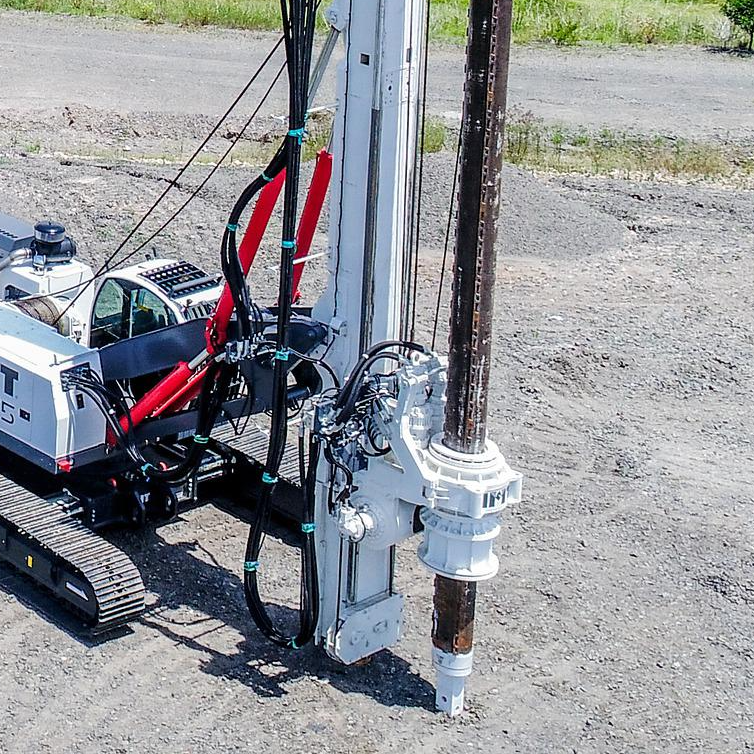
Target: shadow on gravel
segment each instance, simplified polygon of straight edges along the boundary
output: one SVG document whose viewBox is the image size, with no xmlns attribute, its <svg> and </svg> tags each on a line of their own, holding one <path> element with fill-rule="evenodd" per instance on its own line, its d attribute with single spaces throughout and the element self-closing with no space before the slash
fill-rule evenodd
<svg viewBox="0 0 754 754">
<path fill-rule="evenodd" d="M 35 612 L 45 620 L 83 645 L 90 648 L 132 634 L 133 630 L 127 625 L 101 636 L 96 636 L 89 633 L 78 617 L 73 614 L 52 596 L 49 592 L 34 581 L 5 563 L 0 563 L 0 591 L 14 597 L 26 607 Z"/>
<path fill-rule="evenodd" d="M 216 563 L 209 563 L 196 556 L 200 552 L 211 558 L 198 541 L 170 544 L 165 542 L 154 527 L 133 535 L 140 540 L 139 545 L 125 548 L 141 571 L 148 589 L 160 596 L 157 602 L 142 619 L 143 624 L 161 633 L 175 643 L 209 658 L 200 664 L 203 672 L 242 683 L 262 697 L 285 697 L 294 681 L 306 677 L 314 678 L 343 692 L 361 694 L 388 706 L 417 707 L 432 711 L 434 707 L 434 688 L 410 668 L 409 663 L 388 650 L 380 652 L 368 665 L 347 667 L 331 660 L 319 649 L 310 645 L 299 651 L 286 650 L 270 643 L 255 627 L 246 609 L 241 578 Z M 228 625 L 242 635 L 242 640 L 221 649 L 211 646 L 214 633 Z M 292 627 L 297 620 L 297 612 L 287 607 L 270 605 L 269 609 L 274 621 Z M 201 614 L 194 620 L 176 622 L 163 613 L 185 610 Z"/>
<path fill-rule="evenodd" d="M 754 57 L 754 51 L 751 51 L 744 48 L 732 48 L 720 46 L 715 46 L 709 45 L 702 48 L 707 52 L 715 54 L 726 54 L 732 56 L 745 58 Z"/>
</svg>

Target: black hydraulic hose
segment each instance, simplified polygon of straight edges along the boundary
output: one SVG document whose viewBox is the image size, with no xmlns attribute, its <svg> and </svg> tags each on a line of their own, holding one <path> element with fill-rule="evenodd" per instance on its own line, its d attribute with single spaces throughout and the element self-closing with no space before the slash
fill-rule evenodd
<svg viewBox="0 0 754 754">
<path fill-rule="evenodd" d="M 340 425 L 349 419 L 359 395 L 359 389 L 363 378 L 373 364 L 383 359 L 399 360 L 400 356 L 387 350 L 391 348 L 404 348 L 411 351 L 416 351 L 427 354 L 428 350 L 424 346 L 410 341 L 394 340 L 380 342 L 372 346 L 365 352 L 351 371 L 334 405 L 336 413 L 335 424 Z"/>
<path fill-rule="evenodd" d="M 296 648 L 300 648 L 311 639 L 315 632 L 319 614 L 319 592 L 314 521 L 316 500 L 316 477 L 321 449 L 320 444 L 316 439 L 310 438 L 307 470 L 302 488 L 304 521 L 301 527 L 301 582 L 299 631 L 295 637 L 288 637 L 280 632 L 272 622 L 259 593 L 258 576 L 260 566 L 259 555 L 261 548 L 261 537 L 269 521 L 270 507 L 263 508 L 264 517 L 260 522 L 261 526 L 253 526 L 247 544 L 244 566 L 244 582 L 247 605 L 254 622 L 267 637 L 277 644 Z"/>
<path fill-rule="evenodd" d="M 286 179 L 284 196 L 276 344 L 273 366 L 270 439 L 262 482 L 262 490 L 255 518 L 250 529 L 244 568 L 245 596 L 253 619 L 262 632 L 276 644 L 298 648 L 311 640 L 316 629 L 318 609 L 318 592 L 314 535 L 314 493 L 306 504 L 308 517 L 302 524 L 302 552 L 301 595 L 298 633 L 291 638 L 275 627 L 260 596 L 258 586 L 258 567 L 264 532 L 270 515 L 272 497 L 285 448 L 287 435 L 289 332 L 292 309 L 293 277 L 301 149 L 304 132 L 314 32 L 318 2 L 314 0 L 280 0 L 287 56 L 289 84 L 289 131 L 286 137 L 285 152 Z M 311 447 L 310 476 L 316 475 L 316 462 L 320 453 Z"/>
<path fill-rule="evenodd" d="M 229 387 L 234 371 L 232 367 L 223 362 L 212 361 L 203 379 L 201 391 L 197 401 L 197 410 L 198 416 L 196 428 L 192 443 L 185 458 L 173 467 L 167 468 L 156 467 L 145 458 L 132 439 L 128 443 L 129 455 L 136 454 L 136 462 L 140 464 L 140 471 L 149 479 L 172 483 L 180 483 L 186 480 L 198 469 L 208 445 L 211 432 L 228 394 Z"/>
<path fill-rule="evenodd" d="M 206 451 L 211 432 L 227 397 L 229 388 L 234 372 L 233 367 L 223 362 L 212 361 L 202 382 L 202 388 L 198 402 L 198 417 L 196 430 L 186 458 L 174 467 L 166 470 L 152 468 L 146 471 L 147 477 L 175 483 L 186 481 L 198 468 Z"/>
<path fill-rule="evenodd" d="M 350 383 L 346 401 L 336 416 L 334 420 L 336 426 L 342 425 L 350 418 L 354 411 L 359 395 L 359 390 L 362 378 L 373 364 L 384 359 L 389 359 L 400 362 L 401 358 L 399 355 L 392 352 L 386 351 L 387 352 L 373 354 L 363 365 L 356 377 L 355 381 Z"/>
<path fill-rule="evenodd" d="M 104 385 L 94 372 L 88 378 L 78 377 L 72 379 L 76 387 L 90 397 L 104 415 L 106 422 L 116 439 L 136 466 L 149 478 L 177 483 L 186 479 L 194 472 L 201 462 L 211 430 L 221 407 L 223 396 L 227 391 L 228 376 L 229 370 L 225 369 L 225 373 L 215 380 L 215 373 L 207 376 L 199 401 L 199 418 L 193 444 L 186 458 L 174 467 L 166 469 L 155 467 L 144 457 L 137 445 L 133 436 L 133 427 L 128 409 L 123 400 Z M 113 410 L 113 406 L 117 406 L 122 414 L 128 417 L 128 430 L 124 431 Z"/>
<path fill-rule="evenodd" d="M 359 360 L 353 368 L 334 407 L 337 409 L 341 408 L 348 398 L 347 393 L 351 385 L 355 384 L 363 375 L 365 371 L 364 366 L 374 355 L 391 348 L 404 348 L 408 350 L 420 352 L 425 354 L 429 353 L 428 349 L 422 345 L 411 341 L 399 340 L 387 340 L 376 343 L 372 346 L 361 356 Z"/>
<path fill-rule="evenodd" d="M 286 164 L 287 142 L 283 142 L 265 170 L 244 189 L 231 210 L 221 243 L 221 266 L 223 274 L 228 283 L 236 311 L 242 339 L 248 340 L 252 336 L 250 321 L 253 305 L 249 296 L 245 277 L 238 254 L 236 235 L 241 216 L 252 200 L 262 189 L 282 171 Z"/>
</svg>

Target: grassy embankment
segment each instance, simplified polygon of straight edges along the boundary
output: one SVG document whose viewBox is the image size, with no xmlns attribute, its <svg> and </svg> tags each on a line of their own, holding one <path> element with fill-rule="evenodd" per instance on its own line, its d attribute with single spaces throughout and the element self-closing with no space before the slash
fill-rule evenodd
<svg viewBox="0 0 754 754">
<path fill-rule="evenodd" d="M 754 180 L 754 152 L 743 146 L 698 142 L 662 135 L 643 135 L 604 129 L 597 132 L 551 124 L 535 117 L 530 112 L 509 111 L 506 133 L 506 160 L 522 167 L 551 172 L 611 175 L 635 179 L 651 179 L 660 178 L 696 180 L 700 179 L 722 181 L 741 186 L 750 186 Z"/>
<path fill-rule="evenodd" d="M 548 172 L 610 175 L 640 180 L 655 179 L 706 180 L 727 181 L 740 187 L 754 184 L 754 153 L 749 147 L 688 140 L 659 134 L 644 135 L 611 129 L 591 130 L 584 128 L 569 128 L 537 118 L 533 114 L 513 108 L 508 114 L 506 129 L 505 160 L 524 168 Z M 426 123 L 423 146 L 425 153 L 454 150 L 457 142 L 457 131 L 441 118 L 429 115 Z M 312 128 L 306 145 L 305 156 L 311 159 L 329 138 L 329 116 L 323 113 Z"/>
<path fill-rule="evenodd" d="M 706 0 L 515 0 L 514 37 L 517 42 L 548 41 L 563 45 L 581 42 L 645 44 L 656 43 L 719 43 L 724 35 L 718 2 Z M 0 0 L 0 7 L 56 13 L 95 16 L 125 16 L 155 23 L 168 22 L 190 26 L 214 25 L 223 27 L 268 30 L 279 28 L 279 0 Z M 467 0 L 432 0 L 432 33 L 435 40 L 462 41 L 465 37 Z"/>
</svg>

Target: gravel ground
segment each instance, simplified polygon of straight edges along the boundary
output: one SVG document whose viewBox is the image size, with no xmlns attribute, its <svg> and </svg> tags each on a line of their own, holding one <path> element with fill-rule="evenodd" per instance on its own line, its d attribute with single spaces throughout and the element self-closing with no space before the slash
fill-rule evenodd
<svg viewBox="0 0 754 754">
<path fill-rule="evenodd" d="M 737 752 L 754 748 L 753 702 L 754 560 L 752 509 L 754 322 L 753 192 L 707 184 L 635 183 L 616 179 L 540 176 L 507 169 L 498 277 L 494 374 L 490 406 L 491 433 L 526 478 L 524 502 L 504 515 L 500 575 L 480 590 L 475 674 L 469 684 L 469 714 L 452 721 L 434 714 L 429 639 L 432 585 L 409 544 L 399 550 L 399 581 L 408 598 L 405 639 L 364 668 L 334 666 L 311 648 L 291 656 L 267 645 L 251 625 L 243 601 L 239 567 L 247 528 L 213 506 L 193 510 L 167 526 L 114 536 L 143 570 L 150 594 L 147 615 L 131 630 L 98 645 L 77 639 L 65 618 L 10 571 L 0 570 L 0 656 L 4 688 L 0 698 L 0 751 L 90 754 L 125 752 L 322 752 L 366 754 L 411 750 L 439 754 L 470 750 L 497 752 Z M 173 168 L 108 158 L 85 159 L 26 149 L 24 131 L 0 155 L 0 210 L 25 217 L 52 216 L 65 222 L 89 261 L 102 259 L 163 185 Z M 160 250 L 214 265 L 219 228 L 249 169 L 237 166 L 220 170 L 209 188 L 159 241 Z M 453 157 L 443 152 L 428 158 L 419 301 L 419 329 L 426 339 L 431 329 Z M 147 151 L 161 136 L 191 142 L 206 124 L 185 114 L 122 110 L 117 115 L 135 151 Z M 70 152 L 113 137 L 110 106 L 86 105 L 88 128 L 49 122 L 47 139 L 65 138 Z M 274 540 L 265 554 L 270 591 L 291 591 L 290 553 Z M 255 274 L 255 289 L 263 299 L 274 277 L 274 267 L 263 263 Z M 324 268 L 314 265 L 304 291 L 310 298 L 318 291 Z M 199 167 L 183 179 L 182 197 L 207 169 Z M 19 110 L 5 110 L 6 124 L 22 120 Z M 46 135 L 40 119 L 33 136 Z"/>
</svg>

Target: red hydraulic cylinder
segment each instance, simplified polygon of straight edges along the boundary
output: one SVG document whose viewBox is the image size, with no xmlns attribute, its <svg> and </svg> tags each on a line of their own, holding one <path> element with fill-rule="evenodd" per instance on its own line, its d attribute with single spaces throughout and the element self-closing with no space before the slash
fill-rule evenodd
<svg viewBox="0 0 754 754">
<path fill-rule="evenodd" d="M 294 261 L 305 258 L 309 254 L 313 238 L 322 210 L 331 178 L 332 170 L 333 155 L 323 148 L 318 154 L 311 182 L 301 217 L 296 238 L 297 246 Z M 304 269 L 305 261 L 294 265 L 292 290 L 294 303 L 298 301 L 300 297 L 299 285 Z"/>
<path fill-rule="evenodd" d="M 171 372 L 141 398 L 131 409 L 131 423 L 135 426 L 148 417 L 158 416 L 181 408 L 198 394 L 207 367 L 195 370 L 186 362 L 180 362 Z M 323 148 L 318 154 L 313 175 L 297 232 L 297 248 L 294 260 L 302 260 L 308 256 L 327 193 L 332 173 L 332 154 Z M 238 250 L 239 258 L 244 275 L 248 273 L 257 253 L 285 180 L 284 169 L 260 192 L 243 239 Z M 234 309 L 233 299 L 226 283 L 214 312 L 208 320 L 206 330 L 207 347 L 210 354 L 217 353 L 226 342 L 228 325 Z M 293 302 L 300 298 L 299 285 L 305 265 L 304 261 L 294 266 L 293 287 Z M 119 419 L 123 429 L 127 430 L 129 425 L 127 417 L 123 416 Z"/>
<path fill-rule="evenodd" d="M 169 397 L 180 391 L 189 381 L 193 375 L 193 371 L 187 362 L 180 361 L 170 373 L 144 395 L 130 410 L 131 423 L 135 426 L 152 413 L 159 406 L 167 401 Z M 129 430 L 129 422 L 127 416 L 122 416 L 119 421 L 125 432 Z"/>
<path fill-rule="evenodd" d="M 177 410 L 198 394 L 205 369 L 196 372 L 186 361 L 180 363 L 154 387 L 138 400 L 131 410 L 131 422 L 135 426 L 148 417 L 160 415 L 171 409 Z M 285 171 L 282 172 L 263 188 L 256 203 L 245 234 L 239 249 L 239 258 L 245 276 L 248 272 L 260 245 L 285 179 Z M 207 321 L 206 336 L 209 353 L 217 353 L 224 344 L 227 337 L 227 327 L 235 305 L 226 282 L 214 313 Z M 125 431 L 128 427 L 128 418 L 124 416 L 119 419 Z"/>
<path fill-rule="evenodd" d="M 168 395 L 163 402 L 155 407 L 150 416 L 156 417 L 172 411 L 178 411 L 199 394 L 208 366 L 204 367 L 192 373 L 192 374 L 182 387 L 178 388 L 172 395 Z"/>
<path fill-rule="evenodd" d="M 244 275 L 247 275 L 257 253 L 271 216 L 285 180 L 285 170 L 282 170 L 273 180 L 262 189 L 253 211 L 245 234 L 238 251 L 240 261 Z M 234 305 L 228 284 L 226 282 L 214 313 L 208 321 L 206 333 L 208 349 L 213 353 L 218 351 L 225 343 L 227 336 L 227 328 L 233 311 Z"/>
</svg>

